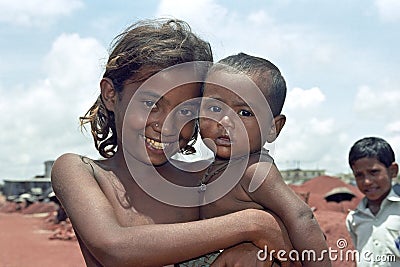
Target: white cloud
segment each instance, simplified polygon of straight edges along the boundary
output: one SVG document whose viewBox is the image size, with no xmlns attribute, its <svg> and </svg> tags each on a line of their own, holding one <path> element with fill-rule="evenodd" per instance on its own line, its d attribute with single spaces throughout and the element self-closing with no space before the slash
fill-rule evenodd
<svg viewBox="0 0 400 267">
<path fill-rule="evenodd" d="M 268 16 L 264 10 L 259 10 L 255 12 L 248 15 L 248 20 L 253 23 L 258 25 L 262 25 L 266 23 L 271 24 L 269 23 L 273 23 L 273 22 L 272 18 Z"/>
<path fill-rule="evenodd" d="M 85 4 L 80 0 L 50 0 L 46 1 L 40 0 L 31 0 L 27 1 L 15 0 L 0 0 L 0 21 L 6 22 L 12 24 L 27 26 L 40 25 L 44 23 L 48 23 L 48 19 L 53 19 L 62 16 L 69 15 L 73 11 L 80 8 Z"/>
<path fill-rule="evenodd" d="M 383 21 L 391 22 L 400 21 L 400 1 L 396 0 L 375 0 L 374 3 L 378 10 L 378 12 L 380 16 Z"/>
<path fill-rule="evenodd" d="M 62 34 L 53 42 L 51 51 L 46 55 L 43 68 L 48 75 L 51 83 L 64 87 L 68 86 L 71 88 L 65 88 L 66 95 L 71 95 L 69 90 L 74 90 L 76 94 L 80 92 L 76 90 L 82 90 L 81 84 L 89 84 L 98 73 L 98 69 L 92 67 L 95 66 L 103 66 L 106 61 L 106 53 L 104 48 L 94 38 L 82 38 L 77 34 Z M 88 67 L 86 66 L 88 62 L 93 63 Z"/>
<path fill-rule="evenodd" d="M 317 168 L 334 170 L 337 172 L 345 172 L 347 167 L 346 163 L 345 154 L 347 150 L 348 136 L 341 129 L 333 118 L 322 119 L 317 117 L 302 117 L 289 115 L 287 122 L 281 134 L 276 141 L 275 159 L 277 159 L 278 167 L 282 169 L 289 169 L 299 167 L 305 169 L 313 169 Z"/>
<path fill-rule="evenodd" d="M 399 135 L 400 138 L 400 121 L 395 121 L 391 123 L 390 123 L 387 125 L 385 130 L 391 134 L 395 134 Z"/>
<path fill-rule="evenodd" d="M 189 21 L 191 25 L 195 28 L 203 28 L 202 26 L 208 25 L 208 27 L 212 27 L 214 25 L 218 25 L 226 18 L 228 14 L 228 10 L 215 2 L 214 0 L 198 0 L 190 1 L 190 5 L 186 0 L 161 0 L 156 13 L 156 17 L 173 17 L 184 20 Z"/>
<path fill-rule="evenodd" d="M 193 30 L 211 43 L 214 51 L 215 59 L 218 60 L 233 53 L 237 53 L 241 51 L 256 55 L 266 56 L 273 61 L 278 58 L 281 62 L 288 58 L 291 62 L 296 62 L 297 66 L 300 70 L 304 70 L 304 65 L 313 66 L 317 63 L 331 63 L 335 55 L 340 54 L 335 52 L 335 48 L 331 44 L 327 43 L 328 37 L 322 38 L 315 33 L 303 28 L 298 25 L 289 25 L 281 24 L 275 21 L 266 8 L 260 8 L 247 12 L 242 12 L 238 13 L 219 4 L 215 0 L 193 1 L 188 2 L 183 0 L 162 0 L 159 5 L 156 16 L 173 15 L 178 18 L 186 20 L 192 26 Z"/>
<path fill-rule="evenodd" d="M 323 120 L 321 120 L 317 118 L 312 118 L 310 121 L 310 130 L 314 133 L 320 135 L 326 135 L 330 134 L 334 131 L 335 123 L 334 125 L 334 120 L 331 118 Z"/>
<path fill-rule="evenodd" d="M 3 131 L 1 133 L 1 145 L 4 157 L 1 158 L 2 163 L 10 166 L 7 173 L 3 173 L 5 179 L 9 173 L 19 173 L 27 178 L 37 174 L 42 174 L 42 164 L 44 160 L 51 160 L 68 151 L 87 153 L 91 141 L 80 133 L 78 117 L 84 114 L 96 98 L 99 91 L 98 85 L 101 72 L 99 59 L 105 57 L 106 53 L 105 48 L 92 38 L 82 38 L 75 34 L 63 34 L 54 41 L 51 50 L 44 61 L 44 68 L 47 78 L 35 80 L 29 87 L 21 88 L 18 84 L 15 88 L 1 89 L 0 93 L 7 96 L 1 100 L 0 110 L 1 114 L 13 114 L 6 117 L 1 118 Z M 36 166 L 38 168 L 33 171 L 32 166 Z M 10 144 L 9 140 L 16 140 Z M 31 168 L 25 170 L 26 166 Z"/>
<path fill-rule="evenodd" d="M 185 0 L 162 0 L 158 6 L 157 15 L 169 15 L 173 14 L 177 17 L 194 18 L 198 19 L 202 17 L 205 18 L 216 15 L 218 15 L 223 17 L 227 15 L 228 10 L 222 6 L 218 4 L 213 0 L 195 0 L 190 2 L 190 4 Z M 202 11 L 204 10 L 209 10 L 211 13 L 202 14 L 198 11 Z"/>
<path fill-rule="evenodd" d="M 392 117 L 397 117 L 400 112 L 400 90 L 380 89 L 373 89 L 367 86 L 361 86 L 358 90 L 355 98 L 354 105 L 354 110 L 360 114 L 364 116 L 377 118 L 384 117 L 388 119 Z"/>
<path fill-rule="evenodd" d="M 325 96 L 322 92 L 318 87 L 314 87 L 308 90 L 299 88 L 294 88 L 287 93 L 287 96 L 285 105 L 286 109 L 290 110 L 294 110 L 300 108 L 304 109 L 314 107 L 319 105 L 323 102 L 325 101 Z"/>
</svg>

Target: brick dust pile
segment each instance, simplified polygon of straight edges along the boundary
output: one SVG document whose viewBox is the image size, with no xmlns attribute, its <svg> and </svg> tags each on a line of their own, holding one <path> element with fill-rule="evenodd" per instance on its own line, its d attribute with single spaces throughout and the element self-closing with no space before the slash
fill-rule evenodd
<svg viewBox="0 0 400 267">
<path fill-rule="evenodd" d="M 349 267 L 356 266 L 349 253 L 355 248 L 352 244 L 351 238 L 347 231 L 345 224 L 345 219 L 349 210 L 354 210 L 364 195 L 359 191 L 357 187 L 343 182 L 340 178 L 328 176 L 318 176 L 300 185 L 289 185 L 303 200 L 307 202 L 309 206 L 313 208 L 314 214 L 327 238 L 328 245 L 332 250 L 336 250 L 338 252 L 332 253 L 332 258 L 338 258 L 332 262 L 334 267 Z M 325 200 L 325 195 L 335 188 L 341 188 L 344 187 L 348 189 L 356 196 L 351 201 L 345 200 L 340 202 L 328 201 Z"/>
</svg>

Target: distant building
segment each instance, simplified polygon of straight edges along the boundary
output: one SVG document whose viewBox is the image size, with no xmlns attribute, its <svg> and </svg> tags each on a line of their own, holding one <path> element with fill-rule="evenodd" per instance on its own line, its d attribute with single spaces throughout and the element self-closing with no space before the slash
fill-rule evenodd
<svg viewBox="0 0 400 267">
<path fill-rule="evenodd" d="M 281 174 L 284 180 L 287 184 L 301 184 L 305 182 L 306 181 L 318 176 L 322 176 L 325 175 L 325 170 L 315 169 L 317 170 L 304 170 L 297 168 L 293 169 L 281 170 Z"/>
<path fill-rule="evenodd" d="M 54 163 L 54 160 L 49 160 L 44 162 L 45 167 L 45 171 L 43 175 L 36 175 L 35 178 L 49 178 L 51 177 L 51 173 L 52 167 Z"/>
<path fill-rule="evenodd" d="M 27 193 L 38 196 L 42 195 L 47 192 L 51 191 L 51 180 L 49 176 L 45 178 L 32 178 L 28 179 L 10 180 L 4 180 L 3 191 L 3 195 L 7 198 L 13 196 L 18 196 L 22 194 Z"/>
<path fill-rule="evenodd" d="M 353 173 L 340 173 L 342 174 L 337 174 L 336 176 L 341 178 L 342 180 L 348 184 L 356 185 L 355 180 Z"/>
<path fill-rule="evenodd" d="M 44 194 L 48 194 L 52 190 L 51 181 L 51 169 L 53 165 L 54 161 L 44 161 L 45 169 L 44 175 L 37 175 L 33 178 L 21 179 L 4 179 L 4 182 L 2 190 L 4 196 L 8 198 L 15 196 L 15 197 L 25 193 L 28 193 L 33 195 L 40 196 Z"/>
</svg>

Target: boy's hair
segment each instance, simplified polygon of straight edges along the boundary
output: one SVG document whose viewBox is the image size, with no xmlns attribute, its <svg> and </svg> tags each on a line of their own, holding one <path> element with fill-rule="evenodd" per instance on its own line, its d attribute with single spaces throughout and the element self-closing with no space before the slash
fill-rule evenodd
<svg viewBox="0 0 400 267">
<path fill-rule="evenodd" d="M 367 137 L 357 141 L 351 148 L 349 154 L 349 165 L 352 166 L 358 160 L 362 158 L 375 158 L 384 165 L 388 168 L 395 160 L 395 155 L 393 150 L 391 146 L 384 139 L 376 137 Z"/>
<path fill-rule="evenodd" d="M 215 65 L 211 67 L 209 73 L 214 72 L 221 71 L 233 73 L 240 73 L 249 76 L 258 87 L 266 92 L 266 99 L 270 107 L 272 113 L 274 117 L 280 114 L 282 110 L 285 101 L 287 89 L 285 80 L 277 66 L 266 59 L 246 54 L 242 52 L 238 54 L 229 56 L 219 61 Z"/>
<path fill-rule="evenodd" d="M 213 61 L 212 51 L 209 43 L 201 39 L 192 32 L 190 27 L 185 21 L 174 19 L 157 19 L 153 20 L 146 20 L 140 21 L 130 26 L 123 32 L 114 38 L 111 47 L 112 51 L 107 62 L 103 77 L 106 77 L 112 80 L 114 88 L 117 92 L 121 92 L 126 81 L 137 82 L 144 81 L 159 71 L 166 68 L 182 63 L 196 61 Z M 117 138 L 115 124 L 114 113 L 106 109 L 100 94 L 97 100 L 94 104 L 80 120 L 82 126 L 89 122 L 91 126 L 91 132 L 94 139 L 95 147 L 103 157 L 107 158 L 111 157 L 115 154 L 117 147 Z M 195 132 L 187 147 L 183 148 L 182 152 L 191 153 L 194 149 L 192 146 L 197 139 L 198 127 L 196 122 Z"/>
</svg>

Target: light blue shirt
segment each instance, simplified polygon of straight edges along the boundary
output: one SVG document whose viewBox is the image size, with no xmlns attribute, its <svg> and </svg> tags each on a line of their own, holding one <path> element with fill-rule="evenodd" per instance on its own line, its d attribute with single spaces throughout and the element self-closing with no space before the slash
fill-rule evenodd
<svg viewBox="0 0 400 267">
<path fill-rule="evenodd" d="M 364 197 L 355 210 L 350 212 L 347 216 L 346 221 L 346 225 L 355 246 L 359 253 L 359 260 L 356 266 L 365 267 L 377 266 L 382 267 L 400 267 L 400 198 L 392 189 L 389 194 L 382 202 L 379 212 L 374 216 L 367 206 L 367 199 Z"/>
</svg>

